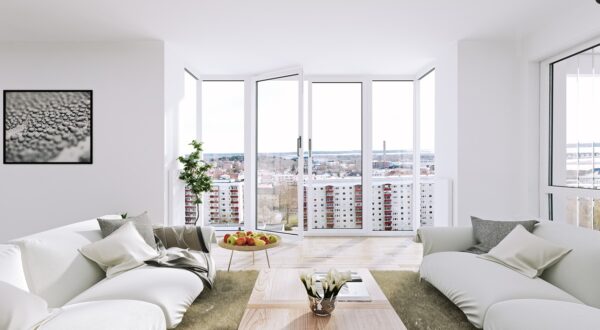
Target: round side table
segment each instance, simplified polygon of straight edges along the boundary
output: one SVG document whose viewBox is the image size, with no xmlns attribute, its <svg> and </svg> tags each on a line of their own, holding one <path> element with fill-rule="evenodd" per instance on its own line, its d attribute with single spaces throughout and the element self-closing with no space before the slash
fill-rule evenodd
<svg viewBox="0 0 600 330">
<path fill-rule="evenodd" d="M 254 252 L 264 250 L 266 255 L 268 267 L 270 268 L 270 263 L 269 259 L 268 250 L 269 249 L 279 246 L 281 241 L 281 237 L 277 235 L 271 235 L 277 237 L 277 242 L 268 244 L 261 246 L 250 246 L 246 245 L 242 246 L 238 245 L 231 245 L 226 243 L 222 240 L 218 240 L 218 245 L 222 248 L 229 250 L 231 250 L 231 253 L 228 265 L 227 271 L 229 272 L 231 265 L 233 255 L 234 251 L 247 252 L 252 252 L 253 258 L 253 264 L 254 262 Z"/>
</svg>

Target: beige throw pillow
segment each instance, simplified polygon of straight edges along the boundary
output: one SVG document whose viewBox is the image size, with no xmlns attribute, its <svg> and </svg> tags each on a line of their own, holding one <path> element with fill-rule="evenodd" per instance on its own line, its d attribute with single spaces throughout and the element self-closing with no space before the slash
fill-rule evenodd
<svg viewBox="0 0 600 330">
<path fill-rule="evenodd" d="M 556 263 L 572 250 L 560 246 L 529 233 L 523 226 L 518 225 L 495 247 L 490 250 L 488 254 L 479 255 L 478 257 L 499 263 L 508 267 L 530 278 L 534 278 L 542 274 L 543 271 Z"/>
<path fill-rule="evenodd" d="M 79 249 L 82 254 L 89 259 L 95 262 L 105 271 L 108 278 L 112 277 L 122 272 L 144 265 L 144 261 L 151 259 L 158 256 L 158 252 L 148 245 L 136 229 L 133 222 L 127 222 L 111 234 L 105 238 L 85 246 Z"/>
</svg>

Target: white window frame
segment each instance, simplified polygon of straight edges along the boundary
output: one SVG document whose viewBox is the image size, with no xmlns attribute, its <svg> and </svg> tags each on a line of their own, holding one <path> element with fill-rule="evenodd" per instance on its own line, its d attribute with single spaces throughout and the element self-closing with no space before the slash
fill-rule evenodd
<svg viewBox="0 0 600 330">
<path fill-rule="evenodd" d="M 436 68 L 430 66 L 414 75 L 304 75 L 303 80 L 309 84 L 304 93 L 308 93 L 309 101 L 307 108 L 309 121 L 312 120 L 311 97 L 312 87 L 311 83 L 317 83 L 354 82 L 362 84 L 362 170 L 361 180 L 363 195 L 363 227 L 359 229 L 312 229 L 310 225 L 312 216 L 310 211 L 308 215 L 308 226 L 303 236 L 413 236 L 420 225 L 420 184 L 421 180 L 420 169 L 420 156 L 419 86 L 420 79 Z M 372 212 L 365 212 L 365 205 L 371 205 L 372 196 L 372 86 L 372 81 L 413 81 L 413 87 L 413 198 L 412 202 L 413 231 L 372 231 Z M 244 228 L 255 231 L 255 193 L 256 179 L 254 175 L 255 171 L 255 157 L 256 115 L 254 109 L 255 98 L 254 87 L 255 76 L 247 75 L 200 75 L 198 87 L 199 105 L 199 112 L 201 112 L 202 81 L 244 81 L 245 85 L 244 154 L 244 175 L 245 179 L 244 192 Z M 198 139 L 202 142 L 201 121 L 201 114 L 198 114 Z M 308 137 L 303 137 L 303 149 L 307 149 Z M 217 228 L 221 230 L 235 230 L 238 228 Z"/>
<path fill-rule="evenodd" d="M 560 222 L 566 221 L 553 215 L 552 204 L 552 200 L 573 197 L 583 197 L 587 198 L 600 199 L 600 189 L 582 188 L 550 185 L 552 175 L 550 168 L 552 162 L 550 149 L 552 145 L 551 124 L 551 96 L 551 78 L 550 65 L 555 62 L 559 61 L 579 52 L 600 44 L 600 38 L 597 38 L 578 45 L 540 62 L 540 96 L 539 105 L 540 139 L 539 162 L 540 166 L 539 175 L 539 214 L 540 218 L 554 220 Z"/>
</svg>

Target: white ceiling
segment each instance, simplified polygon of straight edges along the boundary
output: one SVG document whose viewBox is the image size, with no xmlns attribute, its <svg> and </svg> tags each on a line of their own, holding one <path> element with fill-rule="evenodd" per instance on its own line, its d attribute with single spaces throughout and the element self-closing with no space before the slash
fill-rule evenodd
<svg viewBox="0 0 600 330">
<path fill-rule="evenodd" d="M 548 24 L 553 16 L 563 13 L 591 0 L 299 0 L 38 0 L 1 0 L 0 5 L 0 41 L 96 41 L 146 39 L 166 40 L 182 51 L 189 65 L 201 73 L 218 74 L 247 74 L 294 65 L 303 65 L 305 72 L 316 74 L 350 73 L 405 74 L 415 73 L 433 61 L 436 51 L 459 39 L 492 38 L 513 39 L 525 36 L 540 26 Z"/>
</svg>

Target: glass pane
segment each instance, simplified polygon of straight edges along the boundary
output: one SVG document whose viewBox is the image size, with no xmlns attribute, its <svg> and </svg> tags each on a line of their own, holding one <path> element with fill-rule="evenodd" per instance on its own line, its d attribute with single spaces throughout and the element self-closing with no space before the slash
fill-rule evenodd
<svg viewBox="0 0 600 330">
<path fill-rule="evenodd" d="M 299 135 L 299 125 L 298 121 L 299 109 L 299 83 L 298 76 L 292 76 L 257 82 L 257 184 L 257 216 L 256 223 L 258 229 L 292 233 L 298 230 L 298 174 L 297 139 Z"/>
<path fill-rule="evenodd" d="M 373 186 L 372 190 L 373 200 L 371 209 L 373 222 L 373 230 L 378 231 L 405 230 L 413 230 L 412 214 L 413 176 L 413 113 L 414 85 L 412 81 L 374 81 L 372 85 L 373 141 Z"/>
<path fill-rule="evenodd" d="M 432 71 L 424 77 L 419 80 L 419 100 L 420 122 L 420 141 L 421 165 L 420 172 L 421 176 L 429 176 L 435 174 L 435 71 Z"/>
<path fill-rule="evenodd" d="M 578 200 L 578 221 L 580 227 L 592 229 L 593 227 L 593 200 L 590 198 L 579 197 Z"/>
<path fill-rule="evenodd" d="M 429 177 L 422 177 L 420 185 L 421 189 L 420 202 L 421 206 L 420 215 L 420 226 L 425 227 L 430 226 L 434 226 L 434 182 L 433 178 Z"/>
<path fill-rule="evenodd" d="M 600 230 L 600 200 L 598 199 L 594 199 L 593 212 L 593 229 L 596 230 Z"/>
<path fill-rule="evenodd" d="M 419 80 L 419 103 L 420 125 L 420 167 L 421 185 L 420 190 L 421 194 L 420 199 L 420 226 L 434 226 L 434 183 L 433 176 L 435 173 L 435 71 L 432 71 Z M 441 199 L 446 196 L 440 196 Z"/>
<path fill-rule="evenodd" d="M 312 228 L 323 229 L 337 229 L 362 228 L 362 154 L 361 150 L 362 136 L 361 122 L 362 116 L 362 83 L 312 83 L 312 148 L 313 164 L 311 176 L 313 180 L 312 197 L 307 203 L 313 212 L 313 219 Z"/>
<path fill-rule="evenodd" d="M 184 94 L 179 104 L 178 141 L 178 155 L 186 155 L 192 152 L 191 141 L 197 139 L 197 134 L 196 127 L 197 123 L 196 119 L 197 111 L 197 79 L 188 72 L 184 70 Z M 199 216 L 198 212 L 199 208 L 193 203 L 194 197 L 193 193 L 186 187 L 185 190 L 185 220 L 186 224 L 195 224 Z"/>
<path fill-rule="evenodd" d="M 600 149 L 600 131 L 596 126 L 600 119 L 600 48 L 597 47 L 553 64 L 552 113 L 553 130 L 552 169 L 552 185 L 598 189 L 600 185 Z"/>
<path fill-rule="evenodd" d="M 214 166 L 209 172 L 213 179 L 212 191 L 208 195 L 208 201 L 204 203 L 205 217 L 210 225 L 219 227 L 237 227 L 243 225 L 244 149 L 244 81 L 203 81 L 202 86 L 202 134 L 204 145 L 203 159 Z"/>
<path fill-rule="evenodd" d="M 571 196 L 562 196 L 559 194 L 553 194 L 552 197 L 553 213 L 554 221 L 559 222 L 563 222 L 567 224 L 589 229 L 600 230 L 600 199 L 591 197 Z"/>
</svg>

